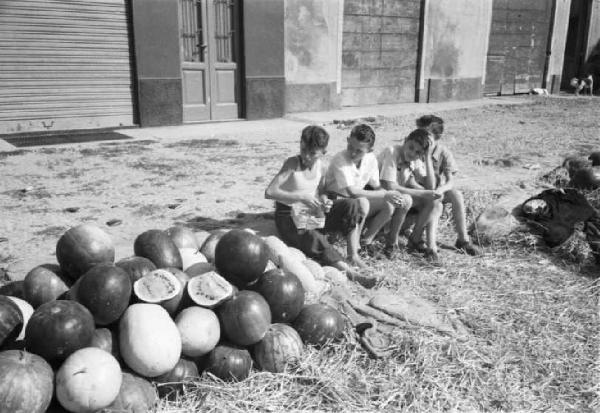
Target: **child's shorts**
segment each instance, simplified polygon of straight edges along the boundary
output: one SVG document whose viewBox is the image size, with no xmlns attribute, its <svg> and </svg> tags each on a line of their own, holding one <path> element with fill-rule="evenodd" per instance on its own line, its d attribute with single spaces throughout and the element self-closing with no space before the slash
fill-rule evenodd
<svg viewBox="0 0 600 413">
<path fill-rule="evenodd" d="M 333 201 L 333 207 L 326 216 L 325 227 L 325 231 L 330 232 L 339 233 L 346 235 L 356 227 L 364 218 L 364 217 L 360 209 L 360 204 L 358 199 L 350 198 L 338 198 Z"/>
<path fill-rule="evenodd" d="M 275 223 L 279 234 L 282 240 L 289 246 L 297 248 L 304 252 L 306 256 L 319 262 L 323 265 L 332 265 L 339 261 L 343 261 L 343 257 L 329 242 L 326 235 L 320 230 L 313 229 L 309 230 L 298 230 L 291 216 L 289 208 L 285 205 L 277 203 L 275 214 Z"/>
</svg>

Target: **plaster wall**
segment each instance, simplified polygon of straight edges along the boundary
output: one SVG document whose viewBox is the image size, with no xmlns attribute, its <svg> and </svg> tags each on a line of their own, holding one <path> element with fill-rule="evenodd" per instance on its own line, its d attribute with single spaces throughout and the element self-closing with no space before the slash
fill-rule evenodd
<svg viewBox="0 0 600 413">
<path fill-rule="evenodd" d="M 492 0 L 427 0 L 424 19 L 425 25 L 423 36 L 422 70 L 419 88 L 424 89 L 430 101 L 433 93 L 435 100 L 478 98 L 481 94 L 481 88 L 484 77 L 492 9 Z M 427 90 L 430 86 L 432 80 L 435 87 L 441 87 L 445 90 Z"/>
<path fill-rule="evenodd" d="M 569 19 L 571 0 L 555 0 L 555 6 L 554 25 L 553 27 L 551 45 L 551 54 L 549 59 L 547 75 L 545 81 L 546 88 L 552 93 L 557 93 L 560 91 L 561 79 L 563 68 L 566 41 L 568 29 Z"/>
<path fill-rule="evenodd" d="M 327 110 L 337 106 L 337 87 L 338 77 L 340 33 L 340 11 L 343 7 L 343 0 L 285 0 L 285 24 L 284 43 L 286 98 L 286 112 L 321 110 Z"/>
<path fill-rule="evenodd" d="M 286 83 L 295 84 L 319 83 L 337 81 L 338 30 L 338 23 L 339 9 L 341 1 L 337 0 L 324 1 L 318 0 L 285 0 L 285 69 Z"/>
<path fill-rule="evenodd" d="M 137 80 L 137 94 L 140 126 L 150 126 L 175 125 L 182 123 L 182 94 L 178 10 L 178 0 L 132 0 L 132 8 Z"/>
<path fill-rule="evenodd" d="M 435 79 L 482 77 L 485 59 L 481 56 L 486 54 L 491 17 L 492 5 L 492 0 L 428 0 L 425 19 L 427 27 L 427 35 L 424 39 L 424 74 L 426 78 L 437 78 Z"/>
<path fill-rule="evenodd" d="M 243 0 L 244 52 L 246 116 L 248 120 L 279 117 L 283 115 L 285 110 L 285 82 L 284 59 L 284 3 L 280 0 Z"/>
</svg>

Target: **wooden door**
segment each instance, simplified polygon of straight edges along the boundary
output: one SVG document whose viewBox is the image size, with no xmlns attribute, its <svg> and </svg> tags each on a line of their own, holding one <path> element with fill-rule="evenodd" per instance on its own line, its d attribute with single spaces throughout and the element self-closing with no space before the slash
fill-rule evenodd
<svg viewBox="0 0 600 413">
<path fill-rule="evenodd" d="M 342 85 L 341 102 L 342 106 L 351 106 L 405 102 L 414 102 L 418 60 L 421 1 L 385 1 L 367 2 L 363 0 L 344 0 L 342 59 Z"/>
<path fill-rule="evenodd" d="M 238 111 L 239 91 L 237 53 L 238 36 L 237 23 L 239 21 L 237 0 L 180 0 L 180 11 L 183 105 L 183 122 L 193 122 L 213 120 L 238 119 Z"/>
<path fill-rule="evenodd" d="M 485 94 L 506 94 L 527 93 L 532 88 L 542 87 L 551 20 L 553 0 L 529 0 L 525 2 L 521 0 L 493 0 L 492 21 L 487 59 L 485 89 Z"/>
</svg>

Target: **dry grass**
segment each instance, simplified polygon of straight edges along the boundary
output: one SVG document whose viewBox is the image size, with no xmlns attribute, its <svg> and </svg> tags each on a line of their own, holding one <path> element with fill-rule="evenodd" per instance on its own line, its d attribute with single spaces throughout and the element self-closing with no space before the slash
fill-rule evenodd
<svg viewBox="0 0 600 413">
<path fill-rule="evenodd" d="M 470 339 L 460 342 L 425 329 L 395 330 L 393 355 L 383 360 L 372 360 L 349 340 L 318 350 L 311 348 L 296 370 L 277 375 L 254 371 L 246 381 L 233 384 L 223 383 L 206 374 L 188 386 L 185 394 L 175 401 L 162 401 L 157 410 L 163 412 L 266 412 L 297 411 L 373 412 L 378 411 L 432 412 L 447 411 L 482 412 L 592 412 L 600 410 L 599 332 L 598 277 L 600 269 L 591 262 L 578 233 L 562 246 L 553 250 L 544 247 L 536 236 L 528 232 L 520 232 L 485 248 L 485 256 L 474 258 L 442 249 L 443 268 L 435 268 L 403 252 L 397 260 L 371 262 L 375 272 L 385 277 L 383 286 L 393 289 L 408 289 L 457 313 L 470 331 Z M 586 152 L 599 144 L 598 100 L 538 99 L 527 105 L 449 112 L 442 114 L 453 131 L 447 145 L 456 153 L 478 159 L 518 159 L 522 162 L 545 162 L 540 173 L 547 172 L 565 154 Z M 465 192 L 469 220 L 498 199 L 498 191 L 473 188 Z M 440 225 L 440 242 L 452 245 L 456 237 L 449 217 L 445 216 Z M 382 120 L 383 125 L 405 127 L 414 121 L 409 117 Z M 590 198 L 597 208 L 600 204 L 600 195 L 592 193 Z"/>
</svg>

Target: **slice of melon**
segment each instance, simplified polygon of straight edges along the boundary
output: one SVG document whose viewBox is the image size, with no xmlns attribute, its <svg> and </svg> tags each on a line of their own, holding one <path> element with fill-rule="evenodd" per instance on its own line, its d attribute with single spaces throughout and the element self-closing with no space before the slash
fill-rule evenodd
<svg viewBox="0 0 600 413">
<path fill-rule="evenodd" d="M 172 299 L 180 293 L 182 287 L 178 278 L 169 271 L 165 269 L 158 269 L 150 272 L 134 282 L 133 287 L 134 293 L 139 300 L 148 303 L 160 303 Z"/>
<path fill-rule="evenodd" d="M 224 301 L 228 299 L 233 295 L 234 289 L 232 285 L 215 271 L 210 271 L 193 277 L 188 281 L 187 288 L 188 294 L 192 301 L 198 305 L 207 308 L 214 308 Z"/>
</svg>

